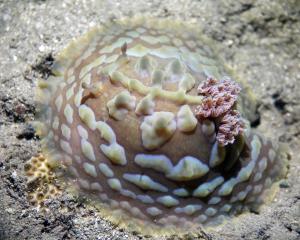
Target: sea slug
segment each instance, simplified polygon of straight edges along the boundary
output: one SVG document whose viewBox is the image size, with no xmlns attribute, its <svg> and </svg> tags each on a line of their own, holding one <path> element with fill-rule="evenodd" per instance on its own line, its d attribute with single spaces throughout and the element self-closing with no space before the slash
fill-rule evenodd
<svg viewBox="0 0 300 240">
<path fill-rule="evenodd" d="M 219 224 L 225 219 L 262 203 L 271 185 L 285 173 L 285 160 L 277 145 L 251 129 L 247 120 L 251 108 L 246 107 L 249 95 L 244 84 L 233 80 L 228 76 L 227 68 L 218 58 L 213 46 L 197 26 L 177 21 L 135 17 L 120 20 L 92 30 L 82 37 L 74 41 L 64 50 L 57 57 L 52 70 L 53 76 L 39 82 L 37 97 L 39 112 L 39 117 L 36 125 L 38 132 L 42 137 L 43 153 L 48 159 L 55 159 L 65 166 L 72 175 L 79 189 L 111 210 L 104 211 L 114 221 L 130 223 L 134 221 L 140 226 L 158 228 L 170 228 L 188 229 L 192 226 Z"/>
</svg>

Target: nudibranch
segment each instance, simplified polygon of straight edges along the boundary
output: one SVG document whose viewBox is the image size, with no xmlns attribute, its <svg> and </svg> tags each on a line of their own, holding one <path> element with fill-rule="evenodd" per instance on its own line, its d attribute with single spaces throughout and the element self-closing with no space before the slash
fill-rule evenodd
<svg viewBox="0 0 300 240">
<path fill-rule="evenodd" d="M 286 168 L 284 154 L 278 149 L 278 145 L 252 130 L 247 120 L 250 108 L 246 106 L 250 97 L 243 83 L 236 82 L 228 76 L 227 68 L 216 55 L 214 48 L 197 26 L 177 21 L 136 17 L 129 19 L 122 19 L 92 30 L 82 37 L 74 41 L 58 55 L 52 69 L 53 75 L 47 79 L 39 82 L 37 98 L 40 113 L 37 131 L 42 137 L 43 153 L 47 158 L 59 160 L 71 174 L 74 183 L 82 191 L 100 202 L 114 221 L 130 223 L 135 222 L 140 226 L 162 229 L 190 229 L 194 226 L 207 226 L 217 224 L 264 201 L 274 182 L 284 174 Z"/>
</svg>

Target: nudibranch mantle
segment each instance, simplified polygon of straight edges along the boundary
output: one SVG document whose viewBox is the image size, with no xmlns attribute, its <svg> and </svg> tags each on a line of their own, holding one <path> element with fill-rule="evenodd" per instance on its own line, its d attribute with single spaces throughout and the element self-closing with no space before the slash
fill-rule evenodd
<svg viewBox="0 0 300 240">
<path fill-rule="evenodd" d="M 203 117 L 200 107 L 205 102 L 204 111 L 210 104 L 206 86 L 199 92 L 198 86 L 212 79 L 219 79 L 227 84 L 228 79 L 225 67 L 216 56 L 210 43 L 203 35 L 197 26 L 171 20 L 163 20 L 135 17 L 131 19 L 123 19 L 92 30 L 82 37 L 74 41 L 63 51 L 57 57 L 52 70 L 54 75 L 45 81 L 40 81 L 37 96 L 40 113 L 38 132 L 43 138 L 42 142 L 44 153 L 48 158 L 56 158 L 69 170 L 81 190 L 92 195 L 108 207 L 112 219 L 133 219 L 140 224 L 160 228 L 180 227 L 182 229 L 189 229 L 193 226 L 219 224 L 222 220 L 262 202 L 268 189 L 284 172 L 285 165 L 277 146 L 251 130 L 243 114 L 243 102 L 247 101 L 247 94 L 242 94 L 241 101 L 234 100 L 230 106 L 232 110 L 227 117 L 223 115 Z M 226 133 L 219 137 L 223 142 L 218 141 L 218 129 L 223 120 L 222 133 L 230 128 L 230 122 L 238 116 L 236 108 L 241 112 L 245 126 L 236 127 L 241 122 L 235 122 L 236 133 L 231 135 L 230 141 L 225 143 Z"/>
</svg>

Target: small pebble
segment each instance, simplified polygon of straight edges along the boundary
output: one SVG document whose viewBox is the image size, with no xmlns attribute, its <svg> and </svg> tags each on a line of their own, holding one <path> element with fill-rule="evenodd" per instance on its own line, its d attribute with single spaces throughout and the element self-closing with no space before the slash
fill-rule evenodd
<svg viewBox="0 0 300 240">
<path fill-rule="evenodd" d="M 286 180 L 282 180 L 279 185 L 281 189 L 282 188 L 289 188 L 290 186 L 290 185 Z"/>
</svg>

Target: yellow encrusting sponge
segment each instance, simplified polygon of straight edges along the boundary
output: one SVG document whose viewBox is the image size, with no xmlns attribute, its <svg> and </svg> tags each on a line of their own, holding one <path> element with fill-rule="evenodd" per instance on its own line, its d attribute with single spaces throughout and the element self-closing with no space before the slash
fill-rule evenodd
<svg viewBox="0 0 300 240">
<path fill-rule="evenodd" d="M 49 198 L 53 198 L 61 194 L 61 190 L 58 183 L 56 181 L 56 176 L 54 171 L 54 167 L 49 163 L 48 159 L 41 154 L 33 157 L 24 165 L 25 173 L 27 177 L 28 194 L 28 198 L 31 203 L 39 207 L 43 207 L 45 200 Z"/>
</svg>

